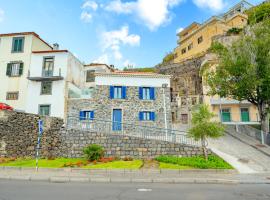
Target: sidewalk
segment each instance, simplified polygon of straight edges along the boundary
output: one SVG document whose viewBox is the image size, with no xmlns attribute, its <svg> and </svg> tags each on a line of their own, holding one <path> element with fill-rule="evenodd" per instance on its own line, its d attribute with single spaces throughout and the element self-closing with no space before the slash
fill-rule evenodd
<svg viewBox="0 0 270 200">
<path fill-rule="evenodd" d="M 48 169 L 42 168 L 37 172 L 32 168 L 18 168 L 6 167 L 4 168 L 0 168 L 0 180 L 14 180 L 37 181 L 45 181 L 62 183 L 67 182 L 107 182 L 105 183 L 116 182 L 141 183 L 194 183 L 233 184 L 270 184 L 270 174 L 265 174 L 243 175 L 237 174 L 235 170 L 97 170 L 75 169 Z"/>
</svg>

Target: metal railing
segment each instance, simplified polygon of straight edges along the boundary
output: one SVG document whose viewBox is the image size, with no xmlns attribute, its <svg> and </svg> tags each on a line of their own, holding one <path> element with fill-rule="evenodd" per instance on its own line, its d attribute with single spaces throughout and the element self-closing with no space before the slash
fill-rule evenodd
<svg viewBox="0 0 270 200">
<path fill-rule="evenodd" d="M 86 119 L 80 120 L 77 118 L 68 118 L 66 125 L 67 129 L 74 129 L 84 131 L 89 131 L 98 132 L 106 134 L 115 134 L 137 137 L 146 139 L 150 139 L 177 143 L 195 146 L 200 146 L 200 142 L 196 141 L 192 138 L 188 137 L 186 132 L 177 130 L 159 128 L 155 127 L 139 125 L 135 124 L 118 122 L 102 120 L 92 119 Z"/>
</svg>

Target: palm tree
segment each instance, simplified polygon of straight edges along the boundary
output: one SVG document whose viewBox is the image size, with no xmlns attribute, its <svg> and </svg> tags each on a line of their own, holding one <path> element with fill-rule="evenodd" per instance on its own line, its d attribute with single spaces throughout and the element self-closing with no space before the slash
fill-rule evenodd
<svg viewBox="0 0 270 200">
<path fill-rule="evenodd" d="M 212 119 L 215 115 L 214 113 L 210 112 L 208 106 L 204 104 L 201 104 L 193 110 L 192 115 L 192 127 L 189 129 L 188 134 L 189 136 L 194 138 L 196 141 L 201 140 L 201 143 L 205 159 L 208 160 L 207 143 L 207 138 L 217 138 L 223 136 L 224 132 L 224 127 L 221 123 L 214 121 L 212 121 Z"/>
</svg>

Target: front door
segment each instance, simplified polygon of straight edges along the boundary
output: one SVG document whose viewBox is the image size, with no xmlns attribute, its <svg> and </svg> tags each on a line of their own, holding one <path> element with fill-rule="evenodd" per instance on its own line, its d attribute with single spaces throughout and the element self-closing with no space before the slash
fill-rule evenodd
<svg viewBox="0 0 270 200">
<path fill-rule="evenodd" d="M 249 109 L 247 108 L 241 108 L 241 118 L 242 122 L 249 122 L 250 121 L 249 114 Z"/>
<path fill-rule="evenodd" d="M 231 116 L 230 109 L 223 109 L 221 110 L 222 114 L 222 122 L 231 122 Z"/>
<path fill-rule="evenodd" d="M 122 110 L 120 109 L 115 109 L 113 110 L 113 114 L 112 119 L 113 117 L 112 130 L 115 131 L 121 131 L 122 129 Z"/>
</svg>

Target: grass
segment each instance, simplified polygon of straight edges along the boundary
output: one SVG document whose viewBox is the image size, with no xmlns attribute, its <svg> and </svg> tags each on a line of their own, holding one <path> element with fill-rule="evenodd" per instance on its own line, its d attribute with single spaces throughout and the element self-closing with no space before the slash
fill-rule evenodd
<svg viewBox="0 0 270 200">
<path fill-rule="evenodd" d="M 144 163 L 140 160 L 135 160 L 131 161 L 115 161 L 106 163 L 102 163 L 92 164 L 85 166 L 82 168 L 91 169 L 139 169 L 143 164 Z"/>
<path fill-rule="evenodd" d="M 217 156 L 211 155 L 209 155 L 208 161 L 205 160 L 203 156 L 191 157 L 186 157 L 166 156 L 160 156 L 155 159 L 161 163 L 165 163 L 177 165 L 182 167 L 185 166 L 193 168 L 204 169 L 233 169 L 233 167 L 226 162 L 224 160 Z"/>
<path fill-rule="evenodd" d="M 59 158 L 52 160 L 44 159 L 40 159 L 38 163 L 39 165 L 39 167 L 46 168 L 58 168 L 62 167 L 65 163 L 81 161 L 83 159 L 77 158 Z M 14 161 L 3 163 L 0 164 L 0 166 L 5 166 L 22 167 L 35 167 L 36 165 L 36 160 L 34 159 L 20 159 L 20 158 Z"/>
<path fill-rule="evenodd" d="M 180 169 L 184 170 L 185 169 L 195 169 L 189 166 L 183 166 L 175 164 L 167 163 L 160 162 L 159 164 L 159 168 L 162 169 Z"/>
</svg>

